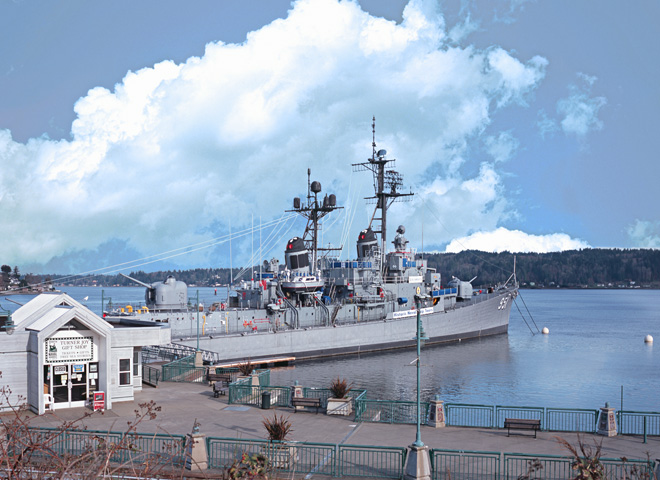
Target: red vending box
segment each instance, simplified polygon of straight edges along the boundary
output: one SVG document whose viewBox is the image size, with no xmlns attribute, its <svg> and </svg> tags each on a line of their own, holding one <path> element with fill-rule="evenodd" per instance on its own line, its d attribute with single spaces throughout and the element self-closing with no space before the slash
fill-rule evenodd
<svg viewBox="0 0 660 480">
<path fill-rule="evenodd" d="M 93 409 L 94 411 L 101 410 L 105 410 L 105 395 L 103 391 L 98 391 L 93 393 Z"/>
</svg>

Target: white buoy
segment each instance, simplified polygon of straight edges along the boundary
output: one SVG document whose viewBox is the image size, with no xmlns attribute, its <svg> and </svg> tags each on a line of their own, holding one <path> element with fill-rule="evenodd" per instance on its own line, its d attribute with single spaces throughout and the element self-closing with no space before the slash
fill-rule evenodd
<svg viewBox="0 0 660 480">
<path fill-rule="evenodd" d="M 546 335 L 549 334 L 549 329 L 547 327 L 543 327 L 542 332 L 542 333 Z"/>
<path fill-rule="evenodd" d="M 653 343 L 653 337 L 650 335 L 646 335 L 645 338 L 645 343 Z"/>
</svg>

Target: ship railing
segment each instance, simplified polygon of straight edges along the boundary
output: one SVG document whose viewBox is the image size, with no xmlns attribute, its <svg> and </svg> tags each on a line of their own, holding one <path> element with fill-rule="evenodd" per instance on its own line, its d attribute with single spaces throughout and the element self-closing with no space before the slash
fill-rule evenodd
<svg viewBox="0 0 660 480">
<path fill-rule="evenodd" d="M 150 346 L 149 348 L 150 356 L 155 354 L 165 360 L 175 360 L 195 354 L 198 350 L 194 347 L 188 345 L 173 343 L 162 346 Z M 202 359 L 211 363 L 216 363 L 220 361 L 220 357 L 219 353 L 211 351 L 200 349 L 202 355 Z"/>
</svg>

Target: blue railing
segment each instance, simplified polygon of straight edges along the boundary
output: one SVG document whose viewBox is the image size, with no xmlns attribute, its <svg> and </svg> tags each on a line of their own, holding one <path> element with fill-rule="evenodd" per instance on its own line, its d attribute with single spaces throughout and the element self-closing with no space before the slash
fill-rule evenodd
<svg viewBox="0 0 660 480">
<path fill-rule="evenodd" d="M 402 478 L 407 454 L 406 447 L 391 447 L 316 443 L 310 442 L 270 442 L 266 440 L 208 437 L 207 441 L 208 463 L 210 468 L 226 470 L 246 455 L 261 454 L 268 459 L 268 468 L 294 475 L 314 476 L 364 478 Z M 572 468 L 575 458 L 565 456 L 440 449 L 430 449 L 431 479 L 436 480 L 482 480 L 517 480 L 525 478 L 566 479 L 576 476 Z M 607 478 L 653 478 L 655 462 L 645 460 L 600 458 Z"/>
<path fill-rule="evenodd" d="M 356 408 L 355 421 L 358 421 L 398 424 L 417 424 L 417 402 L 401 401 L 379 400 L 360 399 L 356 404 Z M 421 402 L 420 406 L 422 423 L 426 423 L 429 413 L 430 402 Z"/>
<path fill-rule="evenodd" d="M 628 411 L 625 410 L 617 412 L 619 429 L 619 433 L 623 435 L 639 435 L 660 436 L 660 412 L 650 412 Z"/>
<path fill-rule="evenodd" d="M 542 431 L 582 432 L 592 433 L 596 431 L 599 410 L 583 409 L 553 408 L 517 406 L 497 406 L 470 404 L 445 403 L 446 421 L 449 426 L 492 428 L 504 428 L 504 418 L 519 418 L 540 420 Z M 649 435 L 660 435 L 660 414 L 646 413 L 647 417 L 653 417 L 652 425 L 649 430 Z M 631 427 L 632 433 L 642 434 L 640 428 Z M 639 416 L 629 415 L 630 423 L 633 424 L 633 417 L 639 423 Z M 625 434 L 629 432 L 622 428 L 619 433 Z M 643 412 L 633 412 L 642 416 Z"/>
</svg>

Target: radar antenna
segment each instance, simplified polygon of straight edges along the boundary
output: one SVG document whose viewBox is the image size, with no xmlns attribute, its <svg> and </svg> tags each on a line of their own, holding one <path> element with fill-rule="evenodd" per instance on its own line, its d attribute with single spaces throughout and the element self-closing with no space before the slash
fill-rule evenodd
<svg viewBox="0 0 660 480">
<path fill-rule="evenodd" d="M 344 208 L 336 205 L 336 196 L 333 194 L 325 195 L 322 201 L 318 201 L 318 195 L 321 191 L 321 184 L 317 181 L 311 181 L 311 169 L 308 168 L 308 189 L 306 203 L 303 203 L 299 197 L 294 198 L 292 210 L 287 210 L 287 212 L 294 212 L 302 216 L 307 219 L 307 224 L 302 239 L 306 247 L 311 253 L 312 257 L 310 263 L 314 269 L 318 268 L 317 262 L 318 258 L 318 251 L 324 251 L 341 250 L 341 248 L 326 248 L 318 247 L 319 237 L 319 231 L 321 227 L 319 220 L 335 210 Z"/>
<path fill-rule="evenodd" d="M 375 139 L 375 115 L 372 120 L 372 157 L 367 160 L 367 162 L 353 164 L 354 171 L 362 171 L 369 170 L 373 173 L 375 195 L 371 197 L 365 197 L 366 200 L 375 202 L 376 205 L 369 224 L 370 228 L 375 220 L 380 222 L 380 230 L 373 228 L 374 233 L 381 233 L 381 251 L 384 255 L 386 251 L 387 227 L 387 210 L 394 202 L 405 197 L 410 197 L 414 195 L 412 192 L 408 193 L 402 193 L 399 191 L 403 186 L 403 178 L 401 174 L 394 170 L 386 170 L 387 165 L 393 167 L 396 159 L 386 159 L 387 152 L 383 149 L 377 151 Z M 380 217 L 377 216 L 380 209 Z"/>
</svg>

